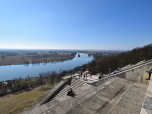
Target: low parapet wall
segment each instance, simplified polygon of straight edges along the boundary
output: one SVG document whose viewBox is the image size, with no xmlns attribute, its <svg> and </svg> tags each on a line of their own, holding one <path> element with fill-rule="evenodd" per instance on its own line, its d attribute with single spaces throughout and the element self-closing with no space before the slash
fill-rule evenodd
<svg viewBox="0 0 152 114">
<path fill-rule="evenodd" d="M 126 70 L 127 69 L 135 68 L 136 67 L 146 65 L 150 63 L 151 61 L 152 63 L 152 58 L 151 60 L 145 61 L 141 61 L 134 65 L 128 65 L 124 67 L 129 67 L 127 68 L 122 67 L 124 68 L 122 68 L 121 67 L 120 72 L 122 72 Z"/>
<path fill-rule="evenodd" d="M 105 78 L 100 79 L 97 81 L 88 82 L 88 84 L 90 84 L 94 86 L 98 86 L 102 84 L 112 78 L 116 77 L 116 75 L 108 76 L 109 75 L 105 76 Z"/>
<path fill-rule="evenodd" d="M 87 83 L 95 86 L 98 86 L 102 84 L 110 79 L 116 76 L 117 77 L 124 78 L 132 81 L 141 82 L 148 83 L 150 82 L 144 79 L 148 78 L 148 72 L 147 74 L 146 70 L 150 70 L 152 67 L 152 60 L 147 60 L 149 61 L 143 62 L 141 60 L 140 64 L 133 65 L 127 68 L 117 72 L 117 74 L 110 74 L 110 76 L 108 75 L 104 75 L 104 78 L 100 79 L 96 81 L 89 82 Z"/>
<path fill-rule="evenodd" d="M 69 76 L 67 77 L 62 78 L 62 80 L 54 87 L 39 101 L 32 107 L 29 111 L 34 109 L 35 108 L 40 106 L 47 102 L 50 98 L 54 96 L 56 93 L 57 92 L 72 78 Z"/>
<path fill-rule="evenodd" d="M 147 83 L 148 81 L 144 79 L 148 78 L 148 73 L 146 71 L 151 69 L 152 67 L 152 62 L 148 62 L 148 63 L 136 66 L 125 70 L 126 71 L 119 72 L 115 75 L 118 77 L 119 77 L 127 79 L 133 81 L 135 81 Z"/>
</svg>

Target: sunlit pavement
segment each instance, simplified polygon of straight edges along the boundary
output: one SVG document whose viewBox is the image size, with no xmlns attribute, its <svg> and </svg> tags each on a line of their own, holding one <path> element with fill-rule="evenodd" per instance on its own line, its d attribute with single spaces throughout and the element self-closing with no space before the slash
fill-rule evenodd
<svg viewBox="0 0 152 114">
<path fill-rule="evenodd" d="M 79 79 L 86 82 L 90 82 L 99 80 L 97 75 L 92 75 L 92 77 L 89 75 L 91 74 L 87 75 L 87 79 L 86 76 L 85 78 L 83 74 L 82 77 L 79 78 L 79 76 L 75 76 L 75 78 Z"/>
</svg>

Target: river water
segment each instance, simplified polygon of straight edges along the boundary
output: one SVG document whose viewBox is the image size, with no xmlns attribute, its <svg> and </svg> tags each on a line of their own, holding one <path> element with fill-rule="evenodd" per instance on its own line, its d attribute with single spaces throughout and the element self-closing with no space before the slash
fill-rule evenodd
<svg viewBox="0 0 152 114">
<path fill-rule="evenodd" d="M 39 75 L 39 73 L 47 72 L 49 71 L 53 71 L 60 72 L 60 71 L 73 69 L 78 66 L 80 66 L 89 62 L 93 60 L 93 58 L 91 55 L 89 58 L 88 54 L 83 53 L 80 53 L 79 52 L 80 56 L 79 58 L 77 53 L 74 58 L 72 60 L 68 60 L 61 62 L 52 62 L 36 64 L 22 65 L 14 65 L 0 66 L 0 81 L 4 81 L 14 79 L 16 76 L 17 78 L 20 77 L 24 78 L 27 77 L 29 74 L 32 77 L 38 77 Z"/>
</svg>

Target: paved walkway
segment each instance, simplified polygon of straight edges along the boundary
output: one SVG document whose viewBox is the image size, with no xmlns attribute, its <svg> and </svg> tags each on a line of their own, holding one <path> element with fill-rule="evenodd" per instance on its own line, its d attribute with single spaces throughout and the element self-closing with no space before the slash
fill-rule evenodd
<svg viewBox="0 0 152 114">
<path fill-rule="evenodd" d="M 115 104 L 114 105 L 114 106 L 111 111 L 110 114 L 136 114 L 140 114 L 140 113 L 144 100 L 148 85 L 147 84 L 139 83 L 133 83 L 122 97 L 123 98 L 119 97 L 120 100 L 116 100 L 116 98 L 112 99 L 118 102 Z M 109 113 L 105 112 L 104 109 L 103 107 L 103 109 L 98 112 L 104 114 L 109 114 Z M 113 101 L 112 101 L 110 102 L 108 103 L 111 104 L 112 104 Z M 107 107 L 104 108 L 107 109 Z M 119 96 L 118 94 L 117 96 Z M 105 113 L 103 113 L 104 111 Z M 108 104 L 107 105 L 108 107 Z"/>
<path fill-rule="evenodd" d="M 147 92 L 145 97 L 145 101 L 144 101 L 142 109 L 140 114 L 152 114 L 152 81 L 151 79 L 147 90 Z"/>
<path fill-rule="evenodd" d="M 86 82 L 98 81 L 99 79 L 99 75 L 92 75 L 92 76 L 91 78 L 89 73 L 87 76 L 87 79 L 86 76 L 85 78 L 83 74 L 81 78 L 78 77 L 80 76 L 75 76 L 75 78 L 79 79 Z"/>
<path fill-rule="evenodd" d="M 97 114 L 99 110 L 103 108 L 122 88 L 126 85 L 128 81 L 124 79 L 118 78 L 114 78 L 115 80 L 110 84 L 104 88 L 102 88 L 102 85 L 97 87 L 96 88 L 100 89 L 94 93 L 91 97 L 87 99 L 79 105 L 78 105 L 74 108 L 68 112 L 66 113 L 69 114 Z M 107 114 L 109 113 L 104 113 L 102 110 L 101 113 L 98 114 Z"/>
<path fill-rule="evenodd" d="M 129 81 L 123 79 L 117 78 L 117 80 L 104 89 L 100 91 L 84 102 L 69 112 L 67 113 L 70 114 L 109 114 L 140 114 L 141 109 L 143 104 L 147 89 L 148 85 L 149 84 L 135 82 Z M 95 77 L 94 79 L 96 79 Z M 81 78 L 80 80 L 82 80 Z"/>
</svg>

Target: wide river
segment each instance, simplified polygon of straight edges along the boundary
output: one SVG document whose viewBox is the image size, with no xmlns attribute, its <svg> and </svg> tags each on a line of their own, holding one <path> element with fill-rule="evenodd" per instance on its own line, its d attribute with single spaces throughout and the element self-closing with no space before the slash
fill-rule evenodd
<svg viewBox="0 0 152 114">
<path fill-rule="evenodd" d="M 61 62 L 49 62 L 44 64 L 44 63 L 37 64 L 21 65 L 14 65 L 0 66 L 0 81 L 4 81 L 14 79 L 16 76 L 17 78 L 20 77 L 24 78 L 27 77 L 29 74 L 32 77 L 38 77 L 39 75 L 39 73 L 47 72 L 49 71 L 53 71 L 60 72 L 60 71 L 73 69 L 78 66 L 80 66 L 89 62 L 93 60 L 93 56 L 89 57 L 88 54 L 83 53 L 79 53 L 80 55 L 80 56 L 79 58 L 77 53 L 75 56 L 72 60 L 68 60 Z"/>
</svg>

